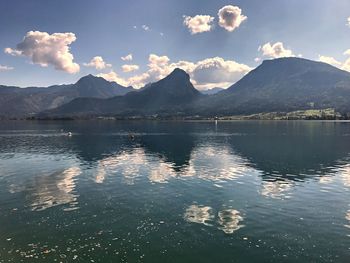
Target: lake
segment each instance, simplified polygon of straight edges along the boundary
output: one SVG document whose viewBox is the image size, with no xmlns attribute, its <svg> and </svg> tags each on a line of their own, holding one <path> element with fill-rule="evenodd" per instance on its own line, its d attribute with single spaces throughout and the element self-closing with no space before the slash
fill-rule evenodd
<svg viewBox="0 0 350 263">
<path fill-rule="evenodd" d="M 350 122 L 285 121 L 186 122 L 106 121 L 65 121 L 45 122 L 13 121 L 0 123 L 0 262 L 182 262 L 226 262 L 349 262 L 350 254 Z"/>
</svg>

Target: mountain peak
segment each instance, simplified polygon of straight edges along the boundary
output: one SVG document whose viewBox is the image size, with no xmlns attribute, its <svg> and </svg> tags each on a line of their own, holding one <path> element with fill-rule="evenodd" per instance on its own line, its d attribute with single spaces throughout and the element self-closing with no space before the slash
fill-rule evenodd
<svg viewBox="0 0 350 263">
<path fill-rule="evenodd" d="M 315 61 L 303 58 L 297 57 L 282 57 L 284 58 L 279 58 L 268 60 L 264 60 L 263 63 L 254 70 L 252 71 L 267 70 L 272 73 L 274 71 L 280 74 L 285 74 L 289 76 L 295 74 L 303 74 L 308 71 L 309 72 L 316 72 L 320 71 L 329 72 L 338 72 L 338 74 L 342 74 L 341 73 L 338 68 L 326 63 L 318 61 Z"/>
<path fill-rule="evenodd" d="M 176 79 L 183 79 L 187 81 L 191 80 L 190 79 L 190 76 L 183 70 L 179 68 L 175 68 L 167 77 L 167 78 Z"/>
<path fill-rule="evenodd" d="M 89 81 L 98 79 L 102 79 L 99 77 L 95 76 L 91 74 L 89 74 L 87 75 L 82 77 L 76 82 L 79 83 L 77 82 Z"/>
<path fill-rule="evenodd" d="M 277 64 L 296 64 L 309 65 L 313 65 L 313 66 L 317 65 L 326 64 L 319 61 L 315 61 L 299 57 L 280 57 L 282 58 L 269 59 L 263 60 L 262 65 Z"/>
<path fill-rule="evenodd" d="M 200 92 L 194 88 L 190 80 L 190 77 L 183 69 L 175 68 L 169 75 L 162 79 L 150 85 L 147 88 L 140 92 L 140 94 L 146 94 L 153 98 L 153 103 L 156 97 L 160 99 L 163 104 L 171 103 L 170 104 L 182 104 L 191 100 L 200 95 Z M 149 94 L 153 94 L 151 96 Z M 152 103 L 152 101 L 149 102 Z"/>
</svg>

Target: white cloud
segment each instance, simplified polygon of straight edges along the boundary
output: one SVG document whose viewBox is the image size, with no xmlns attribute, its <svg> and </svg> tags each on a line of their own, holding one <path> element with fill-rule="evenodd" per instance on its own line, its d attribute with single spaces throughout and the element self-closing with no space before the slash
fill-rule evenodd
<svg viewBox="0 0 350 263">
<path fill-rule="evenodd" d="M 139 66 L 137 65 L 125 64 L 127 65 L 122 65 L 122 71 L 126 73 L 135 71 L 139 69 Z"/>
<path fill-rule="evenodd" d="M 142 29 L 146 31 L 150 31 L 150 27 L 146 25 L 142 25 Z"/>
<path fill-rule="evenodd" d="M 350 72 L 350 58 L 346 59 L 341 68 L 343 70 Z"/>
<path fill-rule="evenodd" d="M 350 28 L 350 17 L 348 17 L 347 20 L 347 26 L 349 26 Z"/>
<path fill-rule="evenodd" d="M 222 8 L 218 11 L 219 23 L 219 25 L 228 31 L 232 32 L 233 31 L 240 26 L 242 22 L 243 22 L 248 18 L 242 14 L 242 10 L 238 7 L 237 6 L 227 5 Z"/>
<path fill-rule="evenodd" d="M 82 65 L 89 67 L 93 67 L 98 70 L 100 70 L 104 69 L 108 67 L 112 67 L 112 65 L 105 62 L 101 56 L 95 56 L 94 59 L 93 57 L 89 63 L 85 63 Z"/>
<path fill-rule="evenodd" d="M 263 56 L 273 58 L 289 57 L 293 57 L 295 56 L 291 50 L 284 48 L 284 44 L 281 42 L 277 42 L 271 45 L 270 41 L 262 46 L 260 46 L 258 50 L 261 51 Z"/>
<path fill-rule="evenodd" d="M 196 66 L 191 75 L 193 79 L 196 83 L 198 88 L 221 87 L 227 87 L 236 82 L 252 69 L 248 66 L 244 64 L 240 64 L 234 61 L 226 60 L 222 58 L 218 57 L 213 57 L 215 58 L 210 58 L 197 62 Z"/>
<path fill-rule="evenodd" d="M 319 61 L 327 63 L 339 68 L 340 69 L 350 72 L 350 48 L 343 53 L 344 55 L 349 57 L 344 61 L 342 62 L 335 59 L 334 57 L 326 56 L 319 55 Z"/>
<path fill-rule="evenodd" d="M 343 70 L 349 71 L 350 73 L 350 57 L 346 59 L 341 68 Z M 349 49 L 344 52 L 344 56 L 350 56 L 350 49 Z"/>
<path fill-rule="evenodd" d="M 9 66 L 3 65 L 0 64 L 0 72 L 5 71 L 9 71 L 14 69 L 14 68 Z"/>
<path fill-rule="evenodd" d="M 325 63 L 338 67 L 341 67 L 342 63 L 338 61 L 334 58 L 332 57 L 319 55 L 319 59 L 318 60 Z"/>
<path fill-rule="evenodd" d="M 129 54 L 123 57 L 120 58 L 124 61 L 132 61 L 133 59 L 133 55 L 131 54 Z"/>
<path fill-rule="evenodd" d="M 349 71 L 350 73 L 350 57 L 348 57 L 343 64 L 341 68 L 342 70 Z M 346 56 L 350 56 L 350 49 L 346 50 L 343 54 Z"/>
<path fill-rule="evenodd" d="M 72 74 L 79 72 L 80 68 L 78 64 L 73 62 L 74 57 L 70 51 L 70 44 L 76 41 L 76 37 L 74 33 L 58 33 L 48 34 L 47 32 L 33 31 L 29 31 L 24 38 L 23 41 L 18 44 L 15 49 L 9 48 L 4 49 L 5 53 L 10 54 L 16 56 L 25 56 L 31 59 L 32 63 L 37 64 L 43 67 L 46 67 L 50 65 L 54 66 L 55 69 L 64 71 Z"/>
<path fill-rule="evenodd" d="M 261 61 L 261 58 L 257 57 L 253 60 L 257 63 Z"/>
<path fill-rule="evenodd" d="M 150 77 L 149 73 L 145 72 L 138 75 L 133 76 L 127 79 L 127 82 L 129 86 L 134 86 L 132 87 L 139 88 L 145 86 L 146 84 L 150 82 Z"/>
<path fill-rule="evenodd" d="M 147 83 L 152 82 L 158 81 L 159 80 L 165 77 L 169 74 L 176 68 L 181 68 L 184 70 L 190 71 L 192 69 L 190 68 L 192 63 L 185 61 L 180 61 L 176 63 L 173 63 L 169 64 L 170 60 L 167 56 L 159 56 L 155 54 L 150 54 L 149 57 L 149 65 L 148 63 L 149 70 L 145 73 L 149 76 L 146 80 Z M 146 75 L 143 76 L 145 77 Z M 144 78 L 142 79 L 145 80 Z"/>
<path fill-rule="evenodd" d="M 126 79 L 121 77 L 113 71 L 107 74 L 100 74 L 99 76 L 103 77 L 110 81 L 115 81 L 124 86 L 133 86 L 137 88 L 141 87 L 148 83 L 157 81 L 165 77 L 169 74 L 176 68 L 180 68 L 186 71 L 190 75 L 192 83 L 199 89 L 205 89 L 215 87 L 228 87 L 232 84 L 237 81 L 252 69 L 248 66 L 244 64 L 241 64 L 231 60 L 225 60 L 219 57 L 209 58 L 197 62 L 183 61 L 179 61 L 170 63 L 170 59 L 166 56 L 159 56 L 155 54 L 150 54 L 149 57 L 148 70 L 142 73 Z"/>
<path fill-rule="evenodd" d="M 159 56 L 155 54 L 150 54 L 149 56 L 149 60 L 150 64 L 149 65 L 150 67 L 157 66 L 163 66 L 167 64 L 170 60 L 167 56 Z"/>
<path fill-rule="evenodd" d="M 193 17 L 189 16 L 184 16 L 184 19 L 183 24 L 188 28 L 191 33 L 191 34 L 195 34 L 199 33 L 206 32 L 210 31 L 213 27 L 213 22 L 215 18 L 208 15 L 197 15 Z"/>
<path fill-rule="evenodd" d="M 183 60 L 174 63 L 171 63 L 169 67 L 170 68 L 169 71 L 173 71 L 175 68 L 179 68 L 189 73 L 193 72 L 196 66 L 196 63 L 191 62 L 187 61 L 181 61 Z"/>
<path fill-rule="evenodd" d="M 123 86 L 128 86 L 128 85 L 127 81 L 120 77 L 119 76 L 117 73 L 111 70 L 109 73 L 101 73 L 96 76 L 101 77 L 109 81 L 113 81 L 118 83 L 119 84 Z"/>
<path fill-rule="evenodd" d="M 16 50 L 11 48 L 5 48 L 4 51 L 4 53 L 14 56 L 20 56 L 22 54 L 21 51 Z"/>
</svg>

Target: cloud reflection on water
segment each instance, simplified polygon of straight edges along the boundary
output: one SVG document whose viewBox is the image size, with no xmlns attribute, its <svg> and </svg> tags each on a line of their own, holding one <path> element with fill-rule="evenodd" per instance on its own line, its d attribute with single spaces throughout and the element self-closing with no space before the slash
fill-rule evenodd
<svg viewBox="0 0 350 263">
<path fill-rule="evenodd" d="M 78 208 L 77 203 L 77 196 L 74 192 L 76 185 L 75 177 L 81 174 L 81 169 L 78 167 L 72 167 L 63 171 L 54 173 L 49 175 L 43 175 L 36 178 L 35 182 L 35 186 L 33 186 L 33 193 L 31 193 L 31 207 L 33 211 L 41 211 L 46 209 L 52 207 L 69 203 L 70 207 L 65 209 L 66 211 L 73 210 Z"/>
<path fill-rule="evenodd" d="M 232 234 L 236 231 L 245 226 L 240 223 L 244 220 L 240 212 L 231 208 L 220 210 L 217 215 L 217 228 L 227 234 Z M 208 226 L 213 226 L 214 224 L 215 216 L 212 207 L 208 206 L 196 205 L 191 205 L 185 210 L 184 217 L 185 221 L 192 223 L 202 224 Z"/>
<path fill-rule="evenodd" d="M 220 147 L 207 146 L 203 147 L 197 147 L 191 155 L 189 165 L 195 173 L 191 175 L 201 179 L 212 181 L 223 181 L 234 180 L 248 172 L 253 170 L 253 168 L 249 167 L 244 159 L 233 153 L 229 149 L 225 147 Z"/>
<path fill-rule="evenodd" d="M 137 148 L 132 151 L 128 152 L 124 151 L 120 154 L 108 157 L 98 161 L 97 168 L 97 172 L 95 178 L 95 183 L 102 183 L 105 181 L 107 174 L 116 171 L 120 171 L 122 174 L 127 185 L 128 184 L 133 184 L 136 177 L 140 176 L 140 170 L 142 166 L 148 165 L 148 161 L 146 159 L 145 151 L 141 148 Z"/>
<path fill-rule="evenodd" d="M 166 163 L 160 160 L 156 166 L 152 168 L 148 177 L 151 182 L 154 183 L 165 183 L 171 178 L 172 178 L 176 177 L 176 173 L 172 164 Z"/>
<path fill-rule="evenodd" d="M 234 209 L 224 209 L 226 210 L 219 211 L 218 214 L 218 222 L 221 226 L 218 228 L 220 229 L 227 234 L 231 234 L 243 227 L 245 226 L 239 223 L 243 222 L 243 218 L 240 213 L 240 212 Z"/>
<path fill-rule="evenodd" d="M 184 219 L 189 222 L 194 223 L 202 224 L 207 225 L 212 225 L 208 223 L 208 221 L 212 221 L 214 218 L 213 211 L 211 207 L 210 206 L 190 205 L 186 210 L 184 214 Z"/>
<path fill-rule="evenodd" d="M 350 210 L 348 210 L 345 216 L 345 219 L 349 222 L 344 226 L 350 229 Z"/>
<path fill-rule="evenodd" d="M 290 197 L 288 194 L 292 187 L 292 182 L 285 180 L 277 180 L 273 181 L 262 181 L 261 188 L 261 192 L 260 190 L 261 195 L 267 197 L 277 199 L 287 198 Z"/>
<path fill-rule="evenodd" d="M 175 169 L 175 165 L 167 161 L 160 156 L 146 154 L 144 148 L 137 148 L 127 152 L 124 151 L 119 154 L 105 158 L 99 161 L 97 165 L 97 171 L 94 179 L 96 183 L 103 183 L 108 174 L 117 172 L 122 174 L 126 183 L 133 184 L 136 177 L 140 176 L 142 169 L 142 174 L 147 176 L 152 183 L 166 183 L 171 179 L 176 177 L 183 178 L 193 177 L 205 180 L 219 182 L 234 180 L 254 169 L 249 167 L 243 159 L 238 156 L 233 154 L 226 148 L 220 149 L 209 146 L 197 148 L 191 155 L 188 165 Z"/>
<path fill-rule="evenodd" d="M 344 184 L 344 186 L 349 187 L 350 187 L 350 164 L 348 164 L 344 166 L 339 169 L 339 173 L 342 180 Z"/>
</svg>

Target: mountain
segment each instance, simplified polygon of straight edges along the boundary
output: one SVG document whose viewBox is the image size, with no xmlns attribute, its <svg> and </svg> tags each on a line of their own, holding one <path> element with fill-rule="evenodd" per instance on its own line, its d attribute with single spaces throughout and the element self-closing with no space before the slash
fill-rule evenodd
<svg viewBox="0 0 350 263">
<path fill-rule="evenodd" d="M 188 114 L 193 102 L 203 95 L 191 84 L 189 75 L 184 71 L 180 69 L 175 69 L 170 75 L 159 81 L 151 84 L 141 91 L 130 92 L 124 96 L 118 96 L 108 99 L 79 98 L 57 108 L 43 113 L 41 116 L 88 116 L 111 115 L 128 116 L 163 115 L 184 115 Z"/>
<path fill-rule="evenodd" d="M 224 90 L 224 88 L 215 87 L 210 89 L 204 90 L 202 90 L 201 93 L 207 95 L 213 95 Z"/>
<path fill-rule="evenodd" d="M 56 85 L 45 88 L 32 87 L 24 88 L 5 86 L 0 86 L 0 117 L 19 117 L 30 116 L 39 112 L 55 108 L 69 102 L 73 99 L 83 97 L 104 98 L 108 98 L 119 95 L 124 95 L 129 92 L 135 90 L 131 87 L 124 87 L 114 82 L 109 82 L 102 78 L 89 75 L 83 77 L 74 84 L 64 85 Z"/>
<path fill-rule="evenodd" d="M 101 77 L 97 77 L 90 74 L 86 76 L 79 79 L 77 83 L 75 83 L 73 89 L 77 92 L 78 96 L 76 97 L 83 97 L 104 98 L 108 98 L 110 97 L 124 95 L 129 92 L 135 90 L 131 87 L 125 87 L 120 85 L 115 82 L 110 82 Z"/>
<path fill-rule="evenodd" d="M 240 80 L 226 90 L 219 93 L 208 98 L 204 98 L 195 105 L 196 112 L 203 115 L 232 115 L 282 111 L 283 112 L 288 112 L 297 110 L 334 108 L 341 112 L 350 112 L 350 73 L 339 69 L 328 64 L 313 61 L 300 58 L 279 58 L 281 59 L 268 60 L 264 61 L 260 66 L 250 72 Z"/>
<path fill-rule="evenodd" d="M 334 109 L 338 112 L 350 113 L 350 73 L 324 63 L 298 58 L 281 58 L 272 60 L 267 60 L 236 83 L 227 89 L 210 96 L 202 94 L 194 88 L 187 73 L 180 69 L 176 69 L 169 75 L 160 81 L 146 85 L 143 89 L 129 92 L 133 88 L 126 88 L 114 83 L 90 75 L 82 78 L 77 83 L 70 85 L 54 86 L 47 88 L 32 88 L 22 89 L 14 87 L 0 87 L 0 112 L 6 116 L 14 112 L 24 114 L 40 112 L 39 117 L 47 118 L 64 117 L 94 117 L 98 116 L 143 117 L 149 116 L 172 117 L 198 116 L 203 117 L 242 115 L 273 112 L 288 112 L 312 109 Z M 124 96 L 120 96 L 127 92 Z"/>
</svg>

